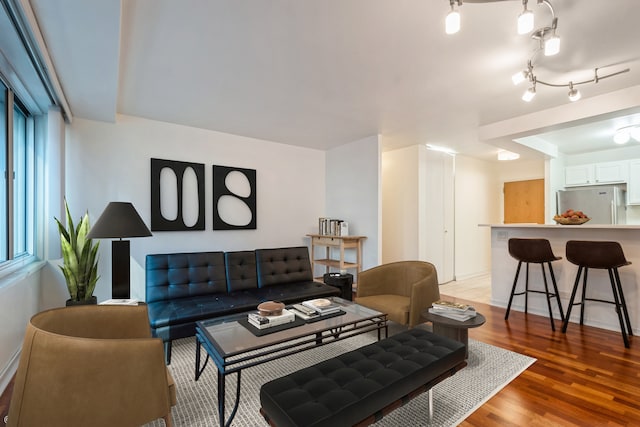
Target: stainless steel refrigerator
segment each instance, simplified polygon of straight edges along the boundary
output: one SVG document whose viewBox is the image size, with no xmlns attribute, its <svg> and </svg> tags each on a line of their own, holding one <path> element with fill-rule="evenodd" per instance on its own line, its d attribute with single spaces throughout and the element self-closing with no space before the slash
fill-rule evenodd
<svg viewBox="0 0 640 427">
<path fill-rule="evenodd" d="M 589 224 L 626 224 L 626 193 L 625 189 L 617 186 L 598 186 L 600 187 L 579 188 L 567 190 L 561 190 L 557 192 L 557 214 L 562 213 L 569 209 L 577 211 L 581 211 L 591 218 Z"/>
</svg>

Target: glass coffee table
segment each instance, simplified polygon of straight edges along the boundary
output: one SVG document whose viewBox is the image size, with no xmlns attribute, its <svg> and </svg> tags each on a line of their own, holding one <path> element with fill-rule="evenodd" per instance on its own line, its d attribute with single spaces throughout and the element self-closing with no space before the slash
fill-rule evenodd
<svg viewBox="0 0 640 427">
<path fill-rule="evenodd" d="M 340 306 L 342 313 L 333 317 L 329 317 L 307 323 L 297 319 L 297 326 L 260 336 L 255 335 L 249 328 L 239 322 L 247 318 L 247 312 L 196 322 L 196 351 L 195 376 L 196 382 L 206 366 L 209 359 L 213 359 L 218 371 L 218 413 L 221 426 L 229 426 L 237 411 L 240 399 L 241 372 L 244 369 L 293 354 L 373 331 L 377 331 L 379 341 L 383 330 L 385 338 L 388 332 L 387 315 L 334 296 L 333 302 Z M 225 422 L 225 382 L 226 376 L 233 373 L 237 374 L 235 403 L 229 418 Z M 201 348 L 205 349 L 207 357 L 201 367 Z"/>
</svg>

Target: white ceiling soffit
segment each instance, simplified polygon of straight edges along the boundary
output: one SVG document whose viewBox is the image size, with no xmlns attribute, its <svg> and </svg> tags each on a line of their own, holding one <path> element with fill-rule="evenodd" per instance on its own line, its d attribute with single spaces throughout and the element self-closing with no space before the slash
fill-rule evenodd
<svg viewBox="0 0 640 427">
<path fill-rule="evenodd" d="M 500 1 L 484 4 L 462 3 L 462 31 L 449 37 L 444 31 L 444 19 L 450 8 L 448 0 L 334 0 L 312 1 L 288 0 L 137 0 L 133 1 L 31 0 L 75 116 L 106 120 L 116 109 L 120 113 L 324 150 L 380 133 L 385 150 L 425 143 L 448 146 L 463 154 L 495 160 L 496 147 L 484 144 L 478 134 L 480 127 L 568 104 L 567 89 L 538 86 L 536 99 L 527 104 L 520 99 L 525 87 L 512 85 L 511 75 L 524 68 L 536 44 L 528 35 L 516 35 L 516 17 L 522 10 L 522 1 Z M 583 99 L 566 108 L 581 109 L 587 99 L 640 84 L 640 66 L 637 42 L 640 38 L 640 0 L 551 0 L 555 9 L 562 43 L 560 54 L 535 61 L 536 76 L 544 81 L 566 83 L 590 78 L 598 66 L 603 74 L 630 67 L 632 71 L 596 84 L 579 86 Z M 530 0 L 538 26 L 549 24 L 549 9 Z"/>
<path fill-rule="evenodd" d="M 29 0 L 37 19 L 62 87 L 74 115 L 88 119 L 111 122 L 115 121 L 118 91 L 121 1 L 117 0 Z"/>
</svg>

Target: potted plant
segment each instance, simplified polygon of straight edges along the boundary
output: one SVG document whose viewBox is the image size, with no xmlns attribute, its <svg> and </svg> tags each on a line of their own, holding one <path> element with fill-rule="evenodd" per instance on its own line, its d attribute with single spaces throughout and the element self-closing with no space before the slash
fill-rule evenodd
<svg viewBox="0 0 640 427">
<path fill-rule="evenodd" d="M 54 218 L 57 223 L 60 236 L 61 247 L 64 265 L 60 266 L 65 278 L 70 297 L 65 305 L 96 304 L 96 297 L 92 295 L 98 279 L 97 272 L 98 261 L 97 253 L 99 241 L 94 246 L 92 240 L 86 237 L 89 231 L 89 224 L 88 211 L 75 227 L 66 200 L 65 205 L 67 228 L 55 217 Z"/>
</svg>

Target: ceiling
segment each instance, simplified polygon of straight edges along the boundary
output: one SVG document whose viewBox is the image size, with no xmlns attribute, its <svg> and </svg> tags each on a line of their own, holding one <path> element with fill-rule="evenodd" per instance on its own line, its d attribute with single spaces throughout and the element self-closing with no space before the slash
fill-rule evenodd
<svg viewBox="0 0 640 427">
<path fill-rule="evenodd" d="M 601 75 L 629 68 L 630 72 L 579 87 L 583 100 L 570 104 L 566 89 L 537 85 L 537 96 L 530 104 L 520 100 L 526 85 L 514 86 L 510 77 L 525 66 L 538 44 L 527 35 L 516 35 L 515 19 L 522 10 L 522 1 L 499 1 L 483 4 L 465 3 L 461 6 L 462 30 L 453 36 L 444 34 L 444 19 L 450 8 L 448 0 L 180 0 L 100 0 L 29 0 L 74 117 L 113 122 L 117 114 L 126 114 L 306 147 L 327 149 L 380 133 L 385 150 L 422 143 L 443 145 L 477 158 L 495 159 L 497 147 L 479 141 L 478 129 L 491 124 L 555 108 L 577 111 L 600 95 L 640 86 L 640 26 L 636 23 L 640 8 L 638 0 L 552 0 L 562 44 L 560 53 L 554 57 L 535 56 L 534 67 L 538 79 L 559 84 L 591 79 L 597 66 Z M 554 130 L 536 136 L 552 142 L 566 153 L 612 148 L 611 134 L 615 121 L 640 123 L 640 110 L 626 110 L 580 121 L 580 127 L 553 126 Z M 551 24 L 549 8 L 530 0 L 529 7 L 535 13 L 536 27 Z"/>
</svg>

